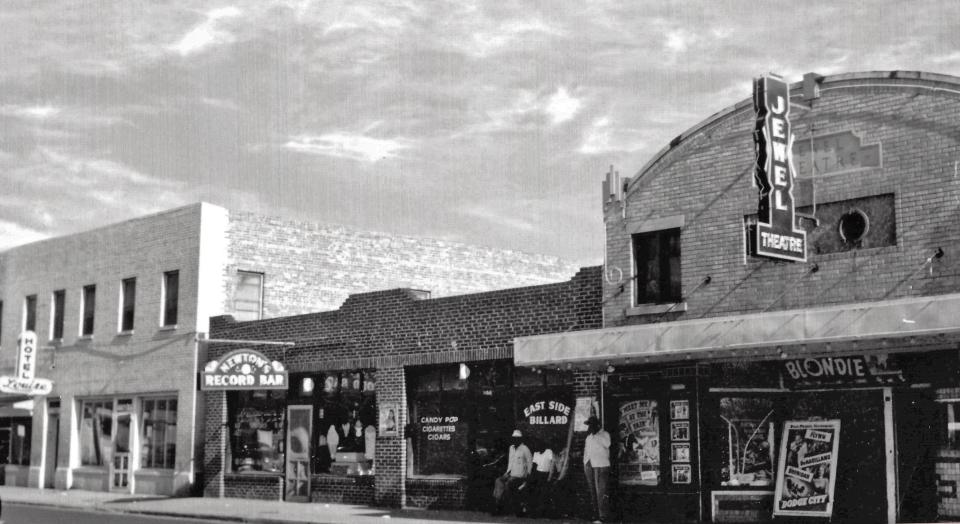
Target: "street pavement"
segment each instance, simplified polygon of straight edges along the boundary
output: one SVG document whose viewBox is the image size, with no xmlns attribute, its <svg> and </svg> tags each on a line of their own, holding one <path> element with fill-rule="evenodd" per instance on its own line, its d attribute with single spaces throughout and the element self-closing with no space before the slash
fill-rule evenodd
<svg viewBox="0 0 960 524">
<path fill-rule="evenodd" d="M 466 511 L 397 509 L 341 504 L 303 503 L 225 498 L 164 497 L 78 490 L 65 491 L 7 486 L 0 486 L 0 497 L 3 503 L 3 519 L 9 524 L 20 524 L 8 518 L 8 511 L 13 516 L 11 505 L 26 505 L 54 507 L 64 509 L 93 511 L 102 513 L 178 517 L 210 521 L 220 521 L 265 524 L 310 523 L 314 524 L 337 523 L 383 524 L 387 522 L 401 524 L 428 522 L 434 524 L 466 522 L 481 523 L 545 523 L 578 522 L 570 521 L 521 518 L 510 516 L 493 516 L 482 513 Z"/>
</svg>

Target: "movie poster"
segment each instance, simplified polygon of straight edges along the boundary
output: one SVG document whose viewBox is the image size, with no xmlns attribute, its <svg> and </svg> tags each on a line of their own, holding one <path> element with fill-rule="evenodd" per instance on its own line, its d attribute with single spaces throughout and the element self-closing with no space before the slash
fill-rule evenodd
<svg viewBox="0 0 960 524">
<path fill-rule="evenodd" d="M 620 483 L 626 485 L 639 485 L 658 486 L 660 479 L 660 456 L 658 403 L 654 400 L 636 400 L 619 404 L 619 421 L 620 443 L 618 453 Z"/>
<path fill-rule="evenodd" d="M 785 422 L 779 460 L 774 504 L 774 515 L 832 517 L 840 424 L 840 420 L 827 420 L 825 421 L 789 421 Z"/>
</svg>

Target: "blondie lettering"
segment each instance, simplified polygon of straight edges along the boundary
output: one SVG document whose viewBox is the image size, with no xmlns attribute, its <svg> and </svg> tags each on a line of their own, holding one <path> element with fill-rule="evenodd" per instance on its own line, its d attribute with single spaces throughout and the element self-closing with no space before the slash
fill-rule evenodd
<svg viewBox="0 0 960 524">
<path fill-rule="evenodd" d="M 784 365 L 791 378 L 795 380 L 810 378 L 833 377 L 866 377 L 868 372 L 862 358 L 858 357 L 840 358 L 825 357 L 820 359 L 812 358 L 788 361 Z"/>
</svg>

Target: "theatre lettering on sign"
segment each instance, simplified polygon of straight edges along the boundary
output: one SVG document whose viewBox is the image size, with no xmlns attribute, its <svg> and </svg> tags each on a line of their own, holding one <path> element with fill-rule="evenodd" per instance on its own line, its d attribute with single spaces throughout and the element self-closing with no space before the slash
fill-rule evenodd
<svg viewBox="0 0 960 524">
<path fill-rule="evenodd" d="M 261 353 L 250 349 L 240 349 L 224 355 L 221 359 L 211 361 L 207 363 L 201 377 L 201 390 L 251 390 L 288 389 L 288 374 L 283 365 L 276 361 L 271 361 Z"/>
<path fill-rule="evenodd" d="M 806 389 L 830 386 L 837 387 L 908 387 L 914 383 L 955 384 L 958 376 L 958 359 L 955 352 L 940 352 L 931 355 L 874 353 L 844 356 L 826 356 L 790 359 L 779 362 L 784 385 L 790 389 Z"/>
<path fill-rule="evenodd" d="M 761 77 L 754 81 L 754 105 L 756 113 L 755 147 L 756 151 L 755 179 L 759 190 L 758 223 L 752 240 L 755 255 L 793 261 L 806 261 L 806 232 L 797 228 L 795 220 L 795 205 L 793 195 L 795 173 L 793 165 L 793 137 L 789 120 L 790 108 L 789 86 L 783 81 L 774 77 Z"/>
</svg>

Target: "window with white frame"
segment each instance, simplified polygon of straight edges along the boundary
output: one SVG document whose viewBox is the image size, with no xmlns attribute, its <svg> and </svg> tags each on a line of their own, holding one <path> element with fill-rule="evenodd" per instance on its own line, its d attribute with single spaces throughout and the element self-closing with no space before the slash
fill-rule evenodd
<svg viewBox="0 0 960 524">
<path fill-rule="evenodd" d="M 96 294 L 96 285 L 88 285 L 83 287 L 81 302 L 81 336 L 89 336 L 93 334 L 94 330 Z"/>
<path fill-rule="evenodd" d="M 64 320 L 65 290 L 55 290 L 52 295 L 52 306 L 51 317 L 50 340 L 58 340 L 63 338 Z"/>
<path fill-rule="evenodd" d="M 120 318 L 120 332 L 129 331 L 134 330 L 135 301 L 136 291 L 136 278 L 128 278 L 121 281 L 121 289 Z"/>
<path fill-rule="evenodd" d="M 37 295 L 30 295 L 25 297 L 24 308 L 24 318 L 23 329 L 27 331 L 36 331 L 36 319 Z"/>
<path fill-rule="evenodd" d="M 175 326 L 178 322 L 179 271 L 165 271 L 163 275 L 162 296 L 162 302 L 163 306 L 161 324 L 163 326 Z"/>
<path fill-rule="evenodd" d="M 263 274 L 254 272 L 242 271 L 238 271 L 233 303 L 233 317 L 239 321 L 260 320 L 262 312 L 263 282 Z"/>
<path fill-rule="evenodd" d="M 142 401 L 142 447 L 141 466 L 145 468 L 174 469 L 176 453 L 177 421 L 177 408 L 178 400 L 174 397 L 169 398 L 147 398 Z"/>
<path fill-rule="evenodd" d="M 636 281 L 636 304 L 661 304 L 681 301 L 680 228 L 633 234 L 633 244 Z"/>
</svg>

